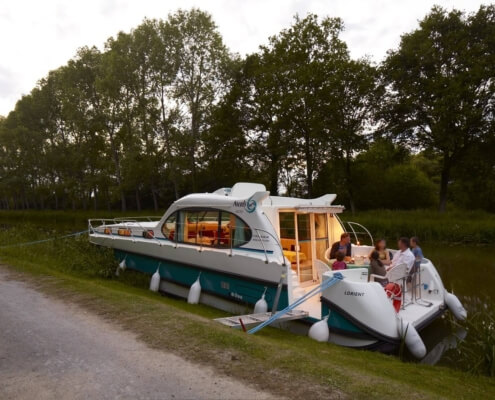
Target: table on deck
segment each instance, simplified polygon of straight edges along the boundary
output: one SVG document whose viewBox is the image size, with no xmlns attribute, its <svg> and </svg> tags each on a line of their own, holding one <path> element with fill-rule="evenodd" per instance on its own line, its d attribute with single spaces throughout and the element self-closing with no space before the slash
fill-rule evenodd
<svg viewBox="0 0 495 400">
<path fill-rule="evenodd" d="M 284 250 L 283 252 L 285 257 L 292 263 L 296 263 L 297 261 L 297 252 L 295 251 Z M 299 252 L 299 261 L 302 262 L 307 260 L 305 253 L 301 252 Z"/>
</svg>

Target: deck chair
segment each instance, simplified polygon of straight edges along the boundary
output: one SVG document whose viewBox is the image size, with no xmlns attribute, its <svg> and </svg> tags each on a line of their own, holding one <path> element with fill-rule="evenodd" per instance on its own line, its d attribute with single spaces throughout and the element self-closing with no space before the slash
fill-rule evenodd
<svg viewBox="0 0 495 400">
<path fill-rule="evenodd" d="M 331 264 L 330 255 L 331 249 L 329 246 L 328 250 L 327 248 L 324 254 L 324 259 L 328 266 L 332 265 Z"/>
<path fill-rule="evenodd" d="M 323 281 L 323 274 L 326 272 L 331 271 L 331 268 L 326 264 L 323 261 L 316 259 L 314 263 L 317 272 L 318 278 L 322 283 Z"/>
<path fill-rule="evenodd" d="M 401 285 L 402 299 L 402 308 L 404 308 L 405 304 L 406 280 L 408 276 L 407 264 L 403 263 L 396 266 L 389 270 L 385 276 L 385 277 L 375 274 L 370 274 L 370 282 L 374 282 L 375 278 L 384 279 L 388 279 L 389 282 L 397 283 Z"/>
</svg>

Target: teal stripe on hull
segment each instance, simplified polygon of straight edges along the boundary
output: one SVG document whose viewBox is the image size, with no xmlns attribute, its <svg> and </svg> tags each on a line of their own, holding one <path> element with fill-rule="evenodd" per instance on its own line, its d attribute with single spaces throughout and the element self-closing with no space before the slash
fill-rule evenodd
<svg viewBox="0 0 495 400">
<path fill-rule="evenodd" d="M 329 316 L 328 323 L 330 328 L 340 332 L 347 332 L 351 334 L 363 334 L 364 332 L 358 327 L 351 322 L 336 311 L 334 310 L 330 311 L 326 304 L 322 303 L 322 318 L 330 313 L 330 318 Z"/>
<path fill-rule="evenodd" d="M 237 303 L 253 305 L 260 299 L 265 287 L 263 283 L 248 280 L 244 280 L 240 277 L 227 274 L 171 261 L 161 260 L 151 257 L 115 250 L 115 256 L 120 261 L 125 258 L 127 267 L 150 275 L 155 272 L 158 266 L 161 278 L 168 281 L 182 285 L 189 288 L 196 280 L 200 271 L 201 271 L 200 283 L 203 291 L 228 299 Z M 270 311 L 276 293 L 277 285 L 273 284 L 267 288 L 266 299 Z M 288 306 L 288 296 L 287 289 L 285 285 L 280 297 L 278 309 L 282 309 Z"/>
</svg>

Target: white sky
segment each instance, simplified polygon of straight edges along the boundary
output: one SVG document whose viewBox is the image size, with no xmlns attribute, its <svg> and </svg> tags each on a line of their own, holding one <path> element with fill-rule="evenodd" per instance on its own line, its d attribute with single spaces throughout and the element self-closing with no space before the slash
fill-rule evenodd
<svg viewBox="0 0 495 400">
<path fill-rule="evenodd" d="M 74 0 L 0 0 L 0 115 L 7 115 L 21 96 L 30 92 L 38 80 L 45 76 L 50 70 L 58 68 L 74 56 L 78 48 L 85 45 L 102 47 L 106 39 L 120 31 L 128 31 L 140 24 L 144 17 L 166 19 L 168 14 L 179 8 L 187 9 L 194 6 L 210 12 L 218 26 L 226 44 L 231 51 L 243 54 L 255 52 L 260 44 L 266 43 L 268 37 L 289 26 L 295 13 L 304 16 L 308 11 L 323 16 L 339 17 L 343 19 L 346 27 L 343 38 L 347 43 L 353 57 L 370 56 L 373 61 L 380 62 L 388 49 L 397 47 L 402 33 L 412 31 L 417 25 L 417 21 L 425 16 L 434 4 L 438 4 L 449 10 L 455 8 L 470 12 L 476 11 L 481 4 L 487 4 L 491 1 L 462 0 L 282 0 Z"/>
</svg>

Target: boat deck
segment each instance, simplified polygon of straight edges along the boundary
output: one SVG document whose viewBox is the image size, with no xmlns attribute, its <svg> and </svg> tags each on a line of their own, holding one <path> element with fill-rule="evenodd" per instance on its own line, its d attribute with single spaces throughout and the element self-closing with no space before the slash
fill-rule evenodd
<svg viewBox="0 0 495 400">
<path fill-rule="evenodd" d="M 309 316 L 316 319 L 322 319 L 321 310 L 321 302 L 320 300 L 321 294 L 312 297 L 294 309 L 302 311 L 303 310 L 308 312 Z M 309 292 L 320 284 L 316 284 L 309 286 L 303 288 L 305 293 Z"/>
<path fill-rule="evenodd" d="M 410 296 L 406 293 L 405 303 L 404 307 L 399 311 L 399 316 L 405 320 L 412 322 L 415 327 L 420 326 L 431 318 L 438 314 L 441 310 L 443 306 L 443 302 L 437 299 L 426 298 L 411 302 Z M 320 295 L 316 295 L 297 307 L 296 310 L 308 312 L 309 316 L 316 319 L 320 319 L 325 317 L 321 315 L 321 306 Z M 306 294 L 317 286 L 316 284 L 309 286 L 303 288 Z"/>
</svg>

